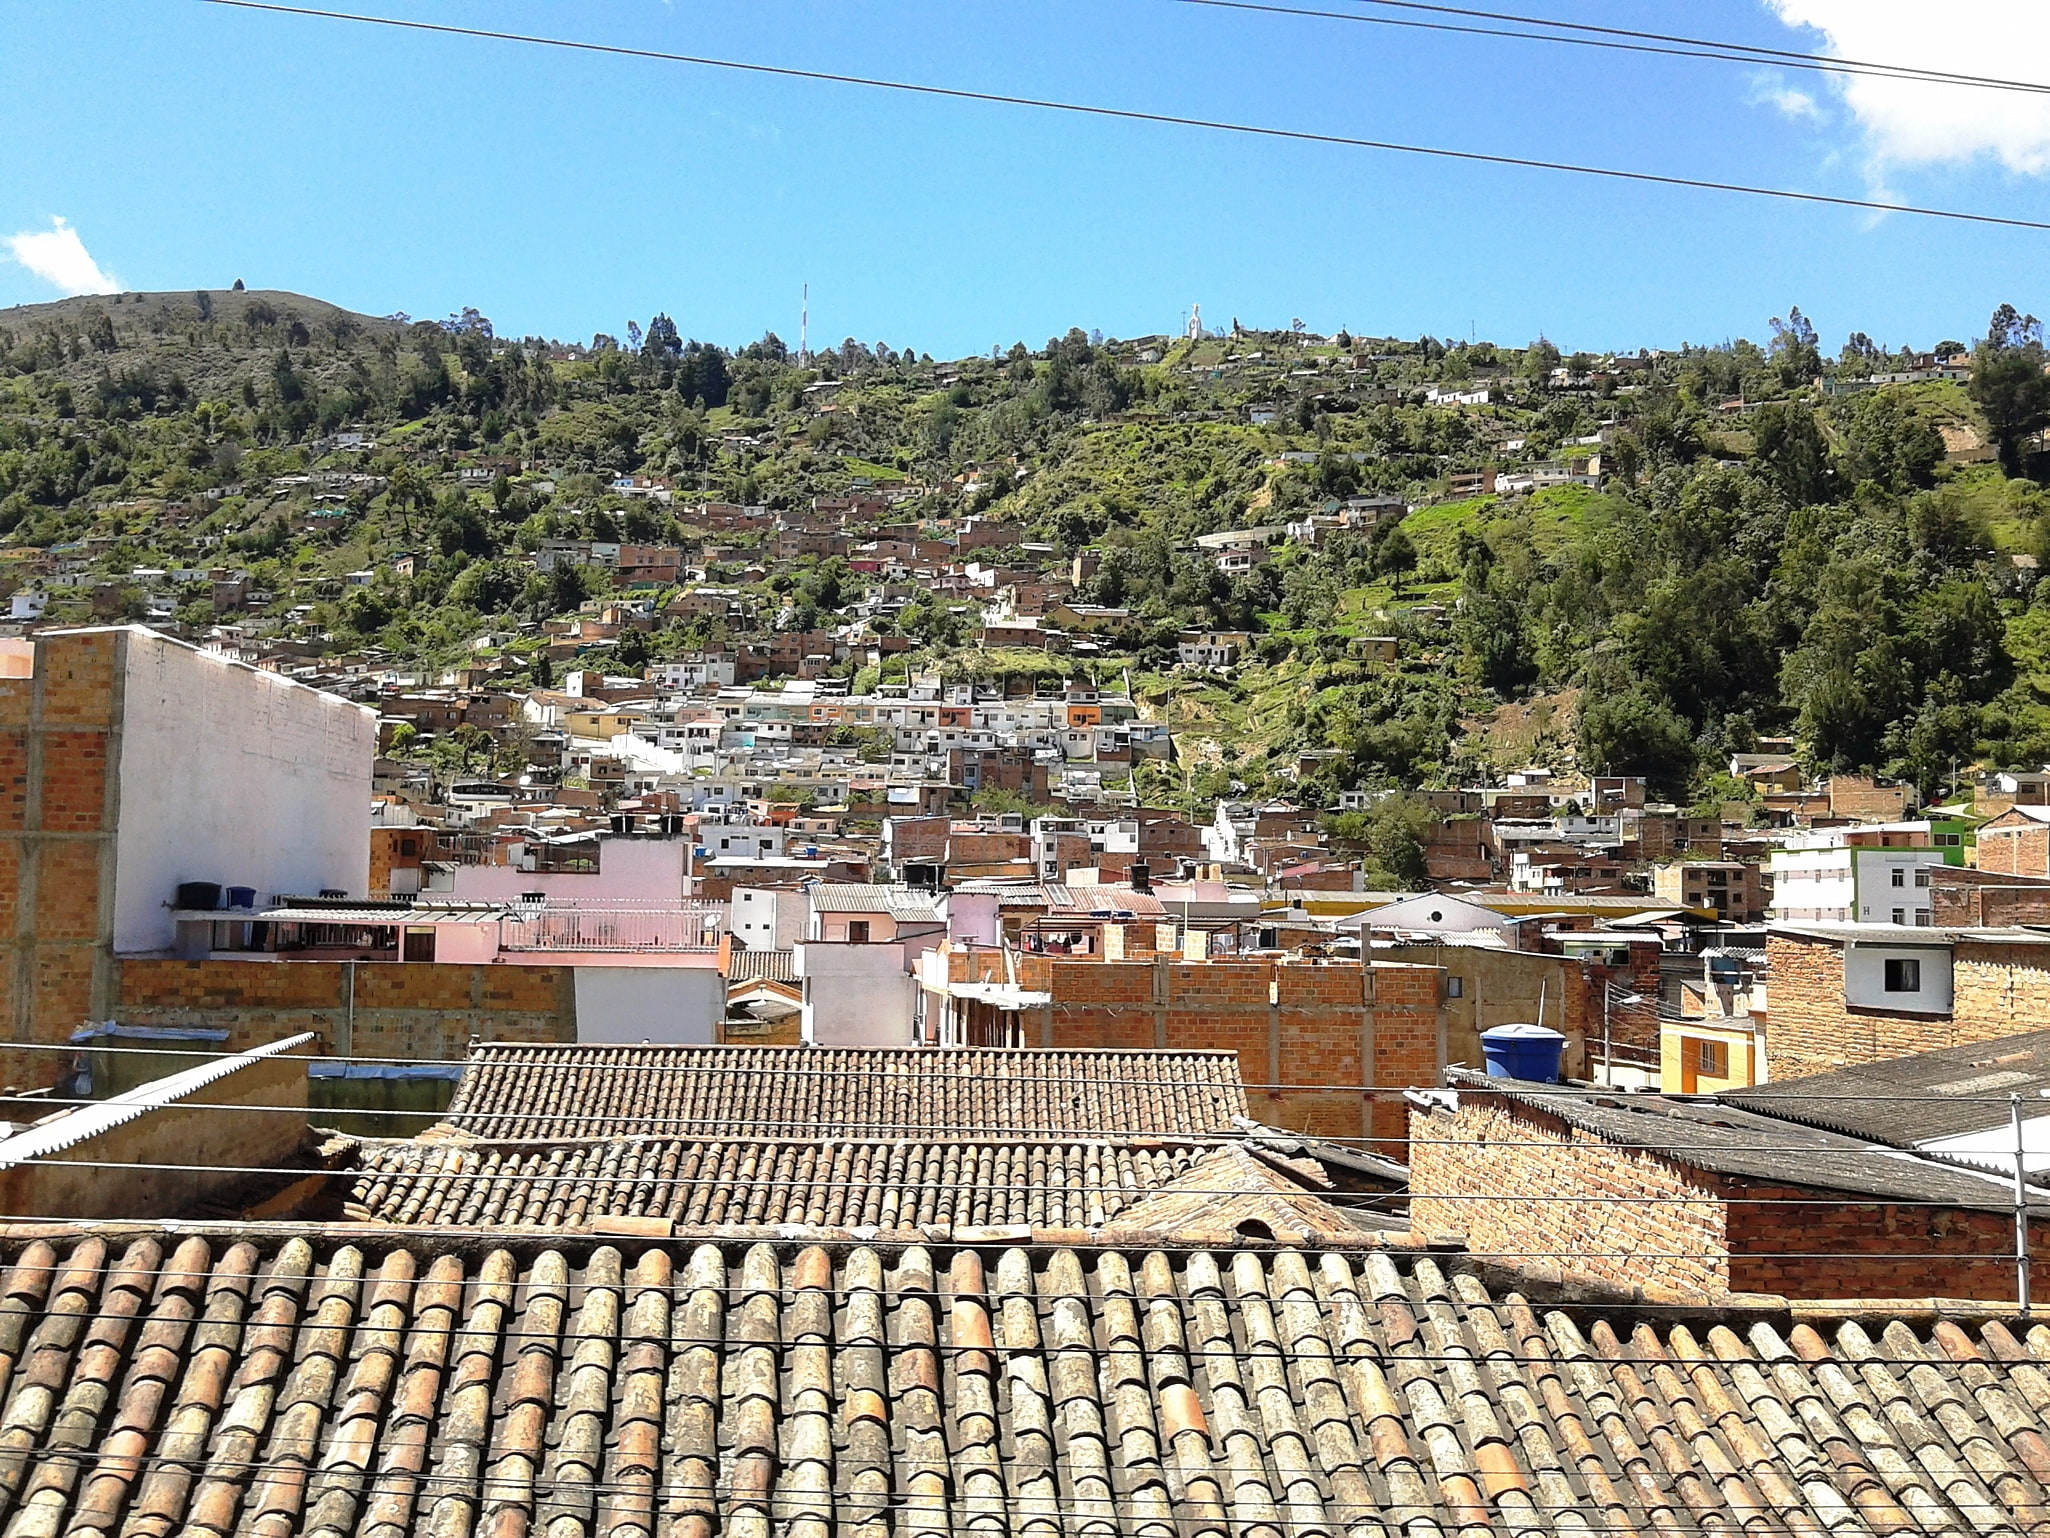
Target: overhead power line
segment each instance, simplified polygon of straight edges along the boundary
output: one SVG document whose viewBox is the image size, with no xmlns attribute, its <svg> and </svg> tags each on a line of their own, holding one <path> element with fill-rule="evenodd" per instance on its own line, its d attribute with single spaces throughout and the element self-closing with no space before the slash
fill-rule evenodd
<svg viewBox="0 0 2050 1538">
<path fill-rule="evenodd" d="M 1293 129 L 784 66 L 278 3 L 274 0 L 200 0 L 207 4 L 244 10 L 357 23 L 432 34 L 524 44 L 772 77 L 852 86 L 934 98 L 1019 107 L 1082 116 L 1224 132 L 1274 140 L 1307 143 L 1689 189 L 2039 231 L 2050 230 L 2050 221 L 1897 203 L 1741 183 Z"/>
<path fill-rule="evenodd" d="M 1423 0 L 1350 0 L 1354 3 L 1389 9 L 1542 27 L 1603 38 L 1630 39 L 1697 49 L 1719 50 L 1743 56 L 1744 62 L 1767 62 L 1792 67 L 1888 76 L 1957 85 L 2050 93 L 2050 83 L 2015 80 L 1873 61 L 1818 57 L 1801 51 L 1539 17 L 1430 3 Z M 1578 39 L 1544 37 L 1548 40 L 1566 42 Z M 1543 37 L 1539 34 L 1507 34 Z"/>
<path fill-rule="evenodd" d="M 1578 24 L 1432 6 L 1419 8 L 1453 14 L 1602 33 L 1607 36 L 1575 36 L 1497 27 L 1373 15 L 1276 3 L 1271 0 L 1174 0 L 1180 4 L 1410 30 L 1550 43 L 1600 50 L 1788 68 L 1841 76 L 1855 76 L 1923 84 L 2050 95 L 2050 84 L 1951 73 L 1910 66 L 1834 59 L 1742 44 L 1678 38 L 1634 43 L 1621 38 L 1665 39 L 1667 35 L 1610 28 L 1580 28 Z M 1362 4 L 1396 4 L 1399 0 L 1356 0 Z"/>
</svg>

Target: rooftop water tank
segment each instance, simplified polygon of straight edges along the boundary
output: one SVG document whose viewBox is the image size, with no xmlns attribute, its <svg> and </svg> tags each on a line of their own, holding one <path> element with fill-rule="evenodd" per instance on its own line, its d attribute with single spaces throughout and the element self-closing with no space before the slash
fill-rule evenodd
<svg viewBox="0 0 2050 1538">
<path fill-rule="evenodd" d="M 1551 1084 L 1559 1079 L 1566 1039 L 1561 1033 L 1540 1025 L 1528 1023 L 1511 1023 L 1482 1032 L 1480 1037 L 1488 1076 Z"/>
</svg>

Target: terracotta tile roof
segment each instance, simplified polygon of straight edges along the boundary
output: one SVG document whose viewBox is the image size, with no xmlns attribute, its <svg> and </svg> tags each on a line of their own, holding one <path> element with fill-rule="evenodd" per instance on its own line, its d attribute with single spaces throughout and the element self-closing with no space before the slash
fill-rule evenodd
<svg viewBox="0 0 2050 1538">
<path fill-rule="evenodd" d="M 759 980 L 791 982 L 796 980 L 794 953 L 790 948 L 755 950 L 736 950 L 731 954 L 727 977 L 729 984 Z"/>
<path fill-rule="evenodd" d="M 1211 1251 L 571 1244 L 434 1251 L 322 1235 L 265 1241 L 134 1230 L 9 1247 L 0 1289 L 0 1521 L 13 1533 L 609 1538 L 940 1535 L 1249 1538 L 1690 1535 L 2018 1535 L 2043 1529 L 2050 1464 L 2049 1342 L 1979 1318 L 1796 1320 L 1768 1312 L 1690 1316 L 1534 1305 L 1425 1259 L 1365 1249 Z"/>
<path fill-rule="evenodd" d="M 350 1216 L 408 1225 L 576 1227 L 604 1217 L 657 1217 L 684 1228 L 729 1224 L 796 1225 L 849 1229 L 947 1226 L 1097 1227 L 1125 1212 L 1137 1198 L 1196 1168 L 1209 1145 L 1186 1143 L 1053 1142 L 664 1140 L 632 1138 L 538 1145 L 399 1142 L 365 1145 L 348 1209 Z"/>
<path fill-rule="evenodd" d="M 535 1140 L 639 1136 L 798 1138 L 1156 1136 L 1198 1137 L 1233 1132 L 1247 1108 L 1235 1052 L 1049 1051 L 992 1048 L 880 1049 L 488 1044 L 474 1047 L 447 1113 L 449 1125 L 480 1138 Z"/>
</svg>

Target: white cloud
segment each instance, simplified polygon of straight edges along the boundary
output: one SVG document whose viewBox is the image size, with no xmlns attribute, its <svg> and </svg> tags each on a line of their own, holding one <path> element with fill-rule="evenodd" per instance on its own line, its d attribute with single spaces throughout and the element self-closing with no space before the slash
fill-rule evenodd
<svg viewBox="0 0 2050 1538">
<path fill-rule="evenodd" d="M 1817 120 L 1821 118 L 1821 111 L 1814 97 L 1808 93 L 1785 85 L 1777 75 L 1761 74 L 1753 77 L 1751 99 L 1754 103 L 1771 106 L 1787 118 Z"/>
<path fill-rule="evenodd" d="M 1951 0 L 1937 8 L 1922 0 L 1764 0 L 1785 24 L 1821 33 L 1823 56 L 1973 75 L 2050 82 L 2050 7 L 2041 0 Z M 1866 75 L 1832 76 L 1843 99 L 1865 132 L 1877 174 L 1886 166 L 1962 162 L 1991 155 L 2011 171 L 2034 175 L 2050 172 L 2050 95 L 1889 79 Z"/>
<path fill-rule="evenodd" d="M 61 217 L 54 217 L 50 230 L 25 232 L 6 237 L 3 242 L 17 263 L 67 295 L 119 293 L 120 283 L 93 260 L 76 231 Z"/>
</svg>

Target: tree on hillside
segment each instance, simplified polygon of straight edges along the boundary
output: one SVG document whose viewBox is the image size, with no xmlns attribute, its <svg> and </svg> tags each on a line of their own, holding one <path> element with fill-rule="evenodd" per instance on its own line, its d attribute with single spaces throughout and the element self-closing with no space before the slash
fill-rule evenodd
<svg viewBox="0 0 2050 1538">
<path fill-rule="evenodd" d="M 1795 388 L 1810 381 L 1820 372 L 1821 362 L 1817 333 L 1810 319 L 1796 306 L 1790 308 L 1785 321 L 1773 316 L 1770 321 L 1774 337 L 1771 354 L 1782 384 L 1788 388 Z"/>
<path fill-rule="evenodd" d="M 1769 403 L 1759 409 L 1754 430 L 1755 451 L 1759 466 L 1793 506 L 1802 506 L 1826 500 L 1831 476 L 1827 444 L 1817 424 L 1814 411 L 1803 403 Z"/>
<path fill-rule="evenodd" d="M 1686 779 L 1696 765 L 1693 742 L 1685 721 L 1663 700 L 1640 684 L 1616 689 L 1610 681 L 1589 684 L 1581 705 L 1577 746 L 1580 766 L 1590 773 L 1609 775 L 1642 775 L 1654 781 L 1670 783 Z"/>
<path fill-rule="evenodd" d="M 1990 319 L 1988 334 L 1974 355 L 1970 394 L 1986 419 L 2004 473 L 2012 477 L 2023 474 L 2023 441 L 2050 424 L 2050 376 L 2044 373 L 2045 355 L 2041 323 L 2032 315 L 2020 315 L 2011 304 L 2002 304 Z"/>
</svg>

